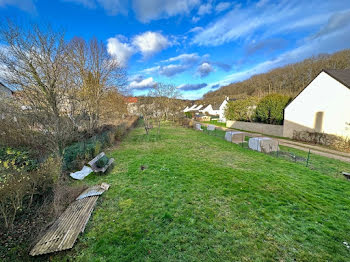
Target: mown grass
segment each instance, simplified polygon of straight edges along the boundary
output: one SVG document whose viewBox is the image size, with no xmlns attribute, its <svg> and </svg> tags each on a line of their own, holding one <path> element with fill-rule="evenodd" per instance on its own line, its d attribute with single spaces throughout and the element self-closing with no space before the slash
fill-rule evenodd
<svg viewBox="0 0 350 262">
<path fill-rule="evenodd" d="M 167 125 L 162 128 L 160 138 L 153 134 L 147 137 L 142 128 L 135 129 L 120 146 L 110 156 L 116 158 L 116 167 L 107 175 L 102 176 L 90 175 L 83 181 L 92 185 L 103 182 L 111 183 L 110 189 L 101 196 L 85 231 L 74 248 L 70 251 L 51 257 L 54 261 L 350 261 L 350 251 L 342 242 L 350 242 L 350 183 L 340 176 L 335 176 L 331 173 L 317 171 L 289 161 L 249 150 L 201 132 Z"/>
<path fill-rule="evenodd" d="M 226 123 L 222 122 L 218 122 L 217 120 L 211 120 L 209 121 L 202 121 L 202 123 L 210 124 L 215 125 L 221 127 L 226 127 Z"/>
</svg>

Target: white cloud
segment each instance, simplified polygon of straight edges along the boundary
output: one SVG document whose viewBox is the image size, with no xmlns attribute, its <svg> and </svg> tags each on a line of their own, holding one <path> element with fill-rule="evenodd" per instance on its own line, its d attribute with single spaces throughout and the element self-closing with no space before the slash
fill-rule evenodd
<svg viewBox="0 0 350 262">
<path fill-rule="evenodd" d="M 321 36 L 326 35 L 337 30 L 347 26 L 348 25 L 350 25 L 350 9 L 348 9 L 348 10 L 336 13 L 331 16 L 328 22 L 313 38 L 316 38 Z"/>
<path fill-rule="evenodd" d="M 195 27 L 189 30 L 188 32 L 191 33 L 197 33 L 203 31 L 203 28 L 198 26 L 196 27 Z"/>
<path fill-rule="evenodd" d="M 106 11 L 109 15 L 115 15 L 120 13 L 123 14 L 127 14 L 127 1 L 125 0 L 97 0 L 97 1 Z"/>
<path fill-rule="evenodd" d="M 207 15 L 205 14 L 210 14 L 212 10 L 212 6 L 211 3 L 206 3 L 208 4 L 202 4 L 199 8 L 197 14 L 200 16 Z"/>
<path fill-rule="evenodd" d="M 138 50 L 142 53 L 144 57 L 148 57 L 164 49 L 170 45 L 171 44 L 168 39 L 161 34 L 157 32 L 153 32 L 149 31 L 144 33 L 143 33 L 134 37 L 132 42 L 134 46 L 138 48 Z"/>
<path fill-rule="evenodd" d="M 268 0 L 259 0 L 261 1 L 257 2 L 256 6 L 260 8 L 261 7 L 262 7 L 268 3 L 270 1 Z"/>
<path fill-rule="evenodd" d="M 161 67 L 159 66 L 154 66 L 154 67 L 143 69 L 141 72 L 145 74 L 149 74 L 147 75 L 151 74 L 158 73 Z"/>
<path fill-rule="evenodd" d="M 231 7 L 231 3 L 229 2 L 220 2 L 220 3 L 216 5 L 215 10 L 218 13 L 222 12 L 226 10 Z"/>
<path fill-rule="evenodd" d="M 22 10 L 30 13 L 34 13 L 36 12 L 36 8 L 33 0 L 0 0 L 0 7 L 13 6 L 14 6 Z"/>
<path fill-rule="evenodd" d="M 96 8 L 97 6 L 101 6 L 106 12 L 107 14 L 112 15 L 122 14 L 126 15 L 127 14 L 127 10 L 128 4 L 127 0 L 62 0 L 60 1 L 68 2 L 72 2 L 74 3 L 83 5 L 84 7 L 91 8 Z"/>
<path fill-rule="evenodd" d="M 194 91 L 202 89 L 206 87 L 208 85 L 205 83 L 201 83 L 199 84 L 184 84 L 177 86 L 177 89 L 179 89 L 183 91 Z"/>
<path fill-rule="evenodd" d="M 66 1 L 78 3 L 88 8 L 95 8 L 99 5 L 105 10 L 107 14 L 112 15 L 122 14 L 126 15 L 128 7 L 131 5 L 135 13 L 138 20 L 145 23 L 162 18 L 166 18 L 178 15 L 188 15 L 194 8 L 200 4 L 200 0 L 130 0 L 132 1 L 124 0 L 60 0 L 62 1 Z M 16 2 L 29 1 L 31 0 L 0 0 L 4 2 Z"/>
<path fill-rule="evenodd" d="M 120 65 L 125 67 L 127 65 L 128 61 L 133 54 L 135 53 L 135 49 L 130 45 L 127 43 L 123 43 L 120 41 L 120 37 L 115 37 L 113 38 L 109 38 L 107 41 L 107 50 L 110 55 L 114 58 L 116 58 Z"/>
<path fill-rule="evenodd" d="M 109 54 L 113 57 L 117 59 L 122 66 L 126 66 L 131 56 L 138 52 L 142 54 L 144 58 L 147 58 L 169 46 L 171 44 L 167 38 L 161 34 L 156 32 L 147 31 L 147 32 L 134 36 L 131 43 L 128 40 L 125 36 L 121 35 L 111 38 L 107 39 L 107 49 Z"/>
<path fill-rule="evenodd" d="M 156 83 L 153 79 L 152 77 L 148 77 L 150 78 L 142 79 L 137 79 L 133 81 L 129 84 L 129 88 L 132 89 L 137 89 L 141 90 L 148 89 L 154 86 Z"/>
<path fill-rule="evenodd" d="M 166 66 L 161 66 L 159 72 L 159 74 L 169 77 L 170 77 L 183 72 L 185 71 L 190 67 L 187 65 L 180 64 L 178 65 L 171 64 Z"/>
<path fill-rule="evenodd" d="M 298 62 L 311 56 L 320 54 L 321 53 L 327 53 L 339 51 L 349 47 L 350 37 L 350 24 L 346 26 L 328 34 L 312 39 L 306 39 L 305 43 L 294 49 L 283 53 L 275 59 L 268 60 L 260 63 L 248 69 L 231 74 L 225 77 L 224 79 L 214 83 L 211 83 L 212 86 L 218 84 L 222 86 L 227 85 L 233 82 L 242 81 L 256 74 L 264 73 L 275 68 L 288 64 Z"/>
<path fill-rule="evenodd" d="M 143 22 L 147 22 L 161 18 L 165 18 L 177 15 L 189 14 L 192 9 L 200 3 L 200 0 L 133 0 L 133 8 L 139 20 Z"/>
<path fill-rule="evenodd" d="M 168 64 L 170 65 L 162 66 L 156 66 L 142 70 L 141 73 L 149 75 L 156 74 L 162 75 L 167 77 L 171 77 L 177 74 L 181 73 L 185 71 L 191 67 L 191 65 L 187 64 Z"/>
<path fill-rule="evenodd" d="M 91 8 L 96 8 L 96 4 L 94 0 L 61 0 L 64 2 L 70 2 L 83 5 L 84 7 Z"/>
<path fill-rule="evenodd" d="M 330 14 L 349 8 L 350 4 L 340 0 L 335 0 L 331 2 L 325 1 L 309 0 L 307 4 L 300 4 L 299 0 L 283 0 L 270 2 L 268 5 L 263 5 L 262 1 L 259 6 L 253 5 L 235 8 L 207 26 L 204 30 L 196 34 L 192 42 L 196 44 L 210 46 L 216 46 L 241 39 L 248 40 L 254 37 L 272 36 L 278 33 L 286 33 L 290 30 L 299 30 L 314 29 L 323 25 L 328 19 Z M 282 27 L 284 31 L 280 31 Z"/>
<path fill-rule="evenodd" d="M 194 16 L 192 18 L 192 22 L 195 23 L 197 23 L 200 19 L 200 17 Z"/>
<path fill-rule="evenodd" d="M 170 58 L 166 60 L 161 61 L 164 62 L 171 62 L 180 61 L 187 64 L 189 63 L 193 63 L 197 62 L 200 58 L 200 56 L 196 53 L 193 53 L 189 54 L 182 54 L 175 57 Z"/>
<path fill-rule="evenodd" d="M 212 71 L 213 73 L 214 69 L 211 64 L 210 64 L 206 62 L 203 63 L 198 67 L 197 72 L 202 78 L 208 76 Z"/>
</svg>

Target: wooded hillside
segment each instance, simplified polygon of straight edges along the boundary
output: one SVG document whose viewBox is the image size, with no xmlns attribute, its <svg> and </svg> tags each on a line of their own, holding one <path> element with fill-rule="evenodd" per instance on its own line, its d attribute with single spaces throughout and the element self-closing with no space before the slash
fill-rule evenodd
<svg viewBox="0 0 350 262">
<path fill-rule="evenodd" d="M 207 103 L 211 103 L 223 100 L 225 96 L 238 98 L 248 96 L 257 96 L 261 97 L 270 93 L 280 93 L 289 95 L 293 97 L 297 95 L 305 86 L 313 80 L 322 69 L 343 69 L 350 68 L 350 48 L 330 55 L 328 54 L 310 58 L 298 63 L 292 64 L 272 70 L 270 72 L 253 76 L 245 81 L 235 83 L 222 87 L 216 91 L 210 92 L 204 95 L 203 100 Z"/>
</svg>

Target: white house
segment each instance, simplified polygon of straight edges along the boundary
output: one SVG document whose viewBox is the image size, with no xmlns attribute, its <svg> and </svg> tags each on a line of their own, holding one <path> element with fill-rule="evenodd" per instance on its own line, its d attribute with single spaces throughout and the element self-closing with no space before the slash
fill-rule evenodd
<svg viewBox="0 0 350 262">
<path fill-rule="evenodd" d="M 183 111 L 183 112 L 187 112 L 191 111 L 198 106 L 194 104 L 195 105 L 189 106 L 191 107 L 186 106 L 186 107 Z"/>
<path fill-rule="evenodd" d="M 203 106 L 203 107 L 200 111 L 201 113 L 206 114 L 212 115 L 216 115 L 216 111 L 214 111 L 212 106 L 210 103 L 209 105 Z"/>
<path fill-rule="evenodd" d="M 219 115 L 219 121 L 224 122 L 226 122 L 225 114 L 225 110 L 228 102 L 236 100 L 237 99 L 229 99 L 229 97 L 226 97 L 224 101 L 220 104 L 217 104 L 213 106 L 213 113 L 214 111 L 215 115 Z"/>
<path fill-rule="evenodd" d="M 192 109 L 192 111 L 199 111 L 203 106 L 204 105 L 200 105 Z"/>
<path fill-rule="evenodd" d="M 283 136 L 288 137 L 293 137 L 293 133 L 299 131 L 321 132 L 350 138 L 350 69 L 345 70 L 324 70 L 307 86 L 306 86 L 284 110 L 284 119 Z"/>
</svg>

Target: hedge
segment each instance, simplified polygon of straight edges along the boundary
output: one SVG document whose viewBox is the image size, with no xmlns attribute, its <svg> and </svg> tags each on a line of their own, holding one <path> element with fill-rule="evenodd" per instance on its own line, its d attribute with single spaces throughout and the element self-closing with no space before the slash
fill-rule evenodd
<svg viewBox="0 0 350 262">
<path fill-rule="evenodd" d="M 256 111 L 256 115 L 257 121 L 269 124 L 275 124 L 279 125 L 283 124 L 284 110 L 284 109 L 291 100 L 291 97 L 289 96 L 284 95 L 280 94 L 270 94 L 261 99 L 257 106 Z"/>
<path fill-rule="evenodd" d="M 225 111 L 225 115 L 226 119 L 230 120 L 243 121 L 250 122 L 254 120 L 255 116 L 255 108 L 258 102 L 258 98 L 254 97 L 249 97 L 245 99 L 236 100 L 228 103 L 228 104 Z"/>
</svg>

